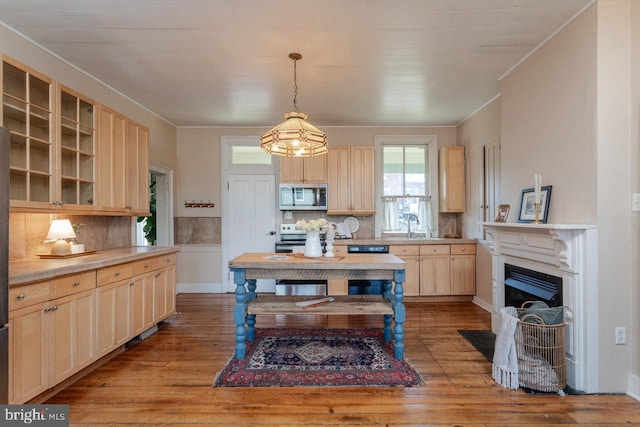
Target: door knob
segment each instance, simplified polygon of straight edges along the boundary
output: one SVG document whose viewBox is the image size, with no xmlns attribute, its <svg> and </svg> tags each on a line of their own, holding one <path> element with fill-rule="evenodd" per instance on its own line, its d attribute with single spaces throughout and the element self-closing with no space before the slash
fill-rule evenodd
<svg viewBox="0 0 640 427">
<path fill-rule="evenodd" d="M 265 235 L 274 235 L 277 233 L 274 231 L 270 231 L 270 232 Z"/>
</svg>

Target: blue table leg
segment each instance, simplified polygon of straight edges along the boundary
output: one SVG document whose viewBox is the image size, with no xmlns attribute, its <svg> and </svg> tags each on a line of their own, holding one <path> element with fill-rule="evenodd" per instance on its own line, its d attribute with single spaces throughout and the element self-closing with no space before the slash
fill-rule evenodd
<svg viewBox="0 0 640 427">
<path fill-rule="evenodd" d="M 246 304 L 246 296 L 245 281 L 246 273 L 244 269 L 231 269 L 234 274 L 234 282 L 236 285 L 235 297 L 236 301 L 236 305 L 234 309 L 234 322 L 236 325 L 236 342 L 235 351 L 237 359 L 244 359 L 246 352 L 246 344 L 245 340 L 246 336 L 245 330 L 246 314 L 247 309 Z"/>
<path fill-rule="evenodd" d="M 384 326 L 383 330 L 384 338 L 385 342 L 390 342 L 392 337 L 392 331 L 391 327 L 392 321 L 392 315 L 384 315 Z M 384 291 L 383 295 L 385 299 L 386 299 L 393 304 L 392 288 L 392 284 L 390 280 L 386 280 L 384 284 Z"/>
<path fill-rule="evenodd" d="M 256 333 L 255 329 L 256 319 L 256 314 L 247 314 L 247 333 L 246 335 L 247 341 L 254 341 Z M 247 282 L 248 294 L 246 300 L 248 302 L 256 298 L 258 296 L 255 292 L 257 284 L 255 279 L 249 279 Z"/>
<path fill-rule="evenodd" d="M 404 355 L 404 328 L 403 324 L 406 320 L 406 311 L 403 302 L 403 283 L 405 279 L 405 270 L 396 270 L 394 276 L 394 296 L 395 296 L 393 304 L 395 325 L 394 328 L 394 355 L 397 360 L 402 360 Z"/>
</svg>

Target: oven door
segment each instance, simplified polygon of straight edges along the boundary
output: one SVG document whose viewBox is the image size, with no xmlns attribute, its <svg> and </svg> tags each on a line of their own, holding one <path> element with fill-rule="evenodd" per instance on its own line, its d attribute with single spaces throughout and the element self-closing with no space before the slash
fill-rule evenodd
<svg viewBox="0 0 640 427">
<path fill-rule="evenodd" d="M 277 279 L 275 287 L 276 291 L 276 295 L 296 295 L 325 296 L 327 293 L 327 280 L 307 280 L 285 279 Z M 301 246 L 299 242 L 281 242 L 276 242 L 275 251 L 277 253 L 304 253 L 304 242 Z"/>
</svg>

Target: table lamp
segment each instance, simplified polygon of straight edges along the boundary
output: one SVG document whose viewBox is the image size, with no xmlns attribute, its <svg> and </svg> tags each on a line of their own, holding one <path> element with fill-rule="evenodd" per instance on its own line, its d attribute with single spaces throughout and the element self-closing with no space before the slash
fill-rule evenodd
<svg viewBox="0 0 640 427">
<path fill-rule="evenodd" d="M 56 241 L 52 247 L 51 252 L 52 255 L 67 255 L 72 253 L 70 243 L 64 239 L 69 239 L 76 238 L 76 235 L 70 222 L 67 218 L 60 220 L 52 220 L 49 231 L 46 239 L 50 241 Z"/>
</svg>

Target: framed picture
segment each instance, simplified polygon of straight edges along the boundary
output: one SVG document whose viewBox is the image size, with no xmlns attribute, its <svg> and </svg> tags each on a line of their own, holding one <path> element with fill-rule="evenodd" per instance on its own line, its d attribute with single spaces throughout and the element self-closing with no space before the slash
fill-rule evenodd
<svg viewBox="0 0 640 427">
<path fill-rule="evenodd" d="M 499 206 L 498 204 L 495 220 L 495 222 L 506 223 L 510 209 L 510 205 L 506 204 L 500 204 Z"/>
<path fill-rule="evenodd" d="M 535 213 L 534 206 L 535 192 L 534 188 L 530 188 L 522 190 L 518 223 L 532 223 L 535 219 Z M 552 189 L 551 185 L 547 186 L 542 186 L 540 189 L 540 198 L 541 205 L 539 217 L 540 222 L 546 224 L 547 222 L 549 206 Z"/>
</svg>

